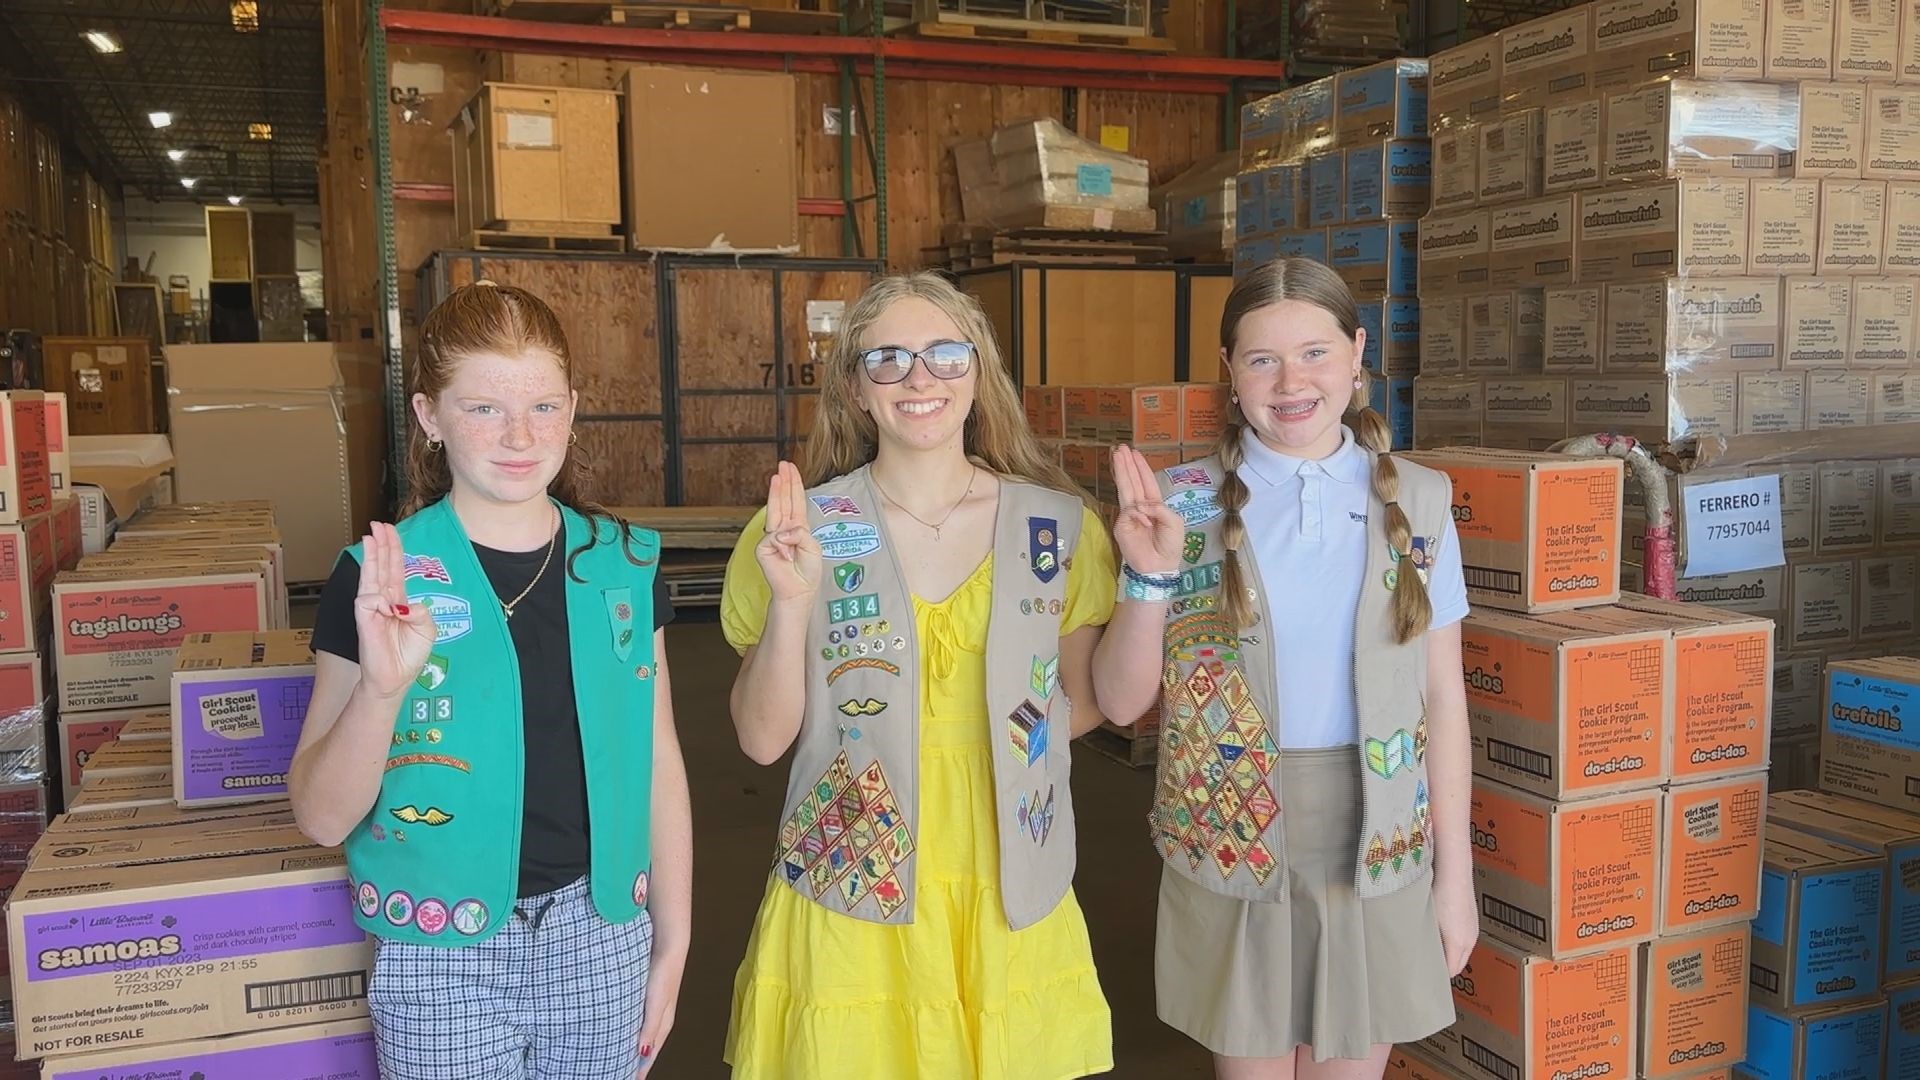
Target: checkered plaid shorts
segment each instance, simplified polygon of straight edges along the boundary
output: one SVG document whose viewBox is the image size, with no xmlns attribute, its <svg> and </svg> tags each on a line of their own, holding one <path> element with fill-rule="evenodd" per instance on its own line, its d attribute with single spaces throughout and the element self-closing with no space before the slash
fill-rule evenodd
<svg viewBox="0 0 1920 1080">
<path fill-rule="evenodd" d="M 647 912 L 627 924 L 609 924 L 594 909 L 585 878 L 563 889 L 518 901 L 511 922 L 485 941 L 453 949 L 379 940 L 368 997 L 383 1080 L 631 1080 L 638 1068 L 638 1045 L 653 932 Z"/>
</svg>

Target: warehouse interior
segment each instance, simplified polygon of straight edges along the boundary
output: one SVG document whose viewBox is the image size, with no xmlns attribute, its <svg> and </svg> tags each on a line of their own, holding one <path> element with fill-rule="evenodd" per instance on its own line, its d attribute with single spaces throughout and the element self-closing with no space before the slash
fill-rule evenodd
<svg viewBox="0 0 1920 1080">
<path fill-rule="evenodd" d="M 1356 301 L 1370 406 L 1387 420 L 1394 454 L 1446 474 L 1472 611 L 1463 624 L 1478 945 L 1452 987 L 1456 1024 L 1388 1054 L 1390 1079 L 1920 1077 L 1920 741 L 1905 721 L 1920 704 L 1920 2 L 1892 0 L 9 0 L 0 4 L 0 887 L 9 892 L 0 1078 L 377 1076 L 367 993 L 375 926 L 467 935 L 458 905 L 375 891 L 295 826 L 287 779 L 316 676 L 310 631 L 341 552 L 404 506 L 421 326 L 440 302 L 477 282 L 520 287 L 552 304 L 571 349 L 585 498 L 660 536 L 674 715 L 691 789 L 696 918 L 676 1023 L 651 1076 L 721 1077 L 735 982 L 791 796 L 787 761 L 765 768 L 743 753 L 728 701 L 740 660 L 720 628 L 724 573 L 779 464 L 805 455 L 833 351 L 854 301 L 887 274 L 933 270 L 980 305 L 1038 443 L 1112 528 L 1123 500 L 1111 448 L 1130 444 L 1158 471 L 1207 459 L 1236 405 L 1220 324 L 1234 285 L 1285 257 L 1326 263 Z M 1214 1076 L 1213 1054 L 1159 1017 L 1153 940 L 1163 865 L 1227 875 L 1250 848 L 1230 827 L 1251 790 L 1226 786 L 1250 743 L 1200 724 L 1168 694 L 1133 724 L 1104 723 L 1070 743 L 1079 899 L 1112 1020 L 1113 1077 Z M 204 966 L 173 969 L 138 936 L 86 944 L 62 928 L 213 920 L 217 940 L 270 938 L 269 895 L 335 936 L 276 947 L 206 945 Z M 1361 847 L 1374 871 L 1429 851 L 1420 827 Z M 1156 837 L 1148 818 L 1161 797 L 1193 799 L 1190 833 Z M 1365 745 L 1361 768 L 1391 778 L 1399 748 Z M 1196 552 L 1177 574 L 1182 598 L 1209 589 Z M 394 761 L 427 750 L 402 723 Z M 117 1019 L 86 1003 L 142 995 Z"/>
</svg>

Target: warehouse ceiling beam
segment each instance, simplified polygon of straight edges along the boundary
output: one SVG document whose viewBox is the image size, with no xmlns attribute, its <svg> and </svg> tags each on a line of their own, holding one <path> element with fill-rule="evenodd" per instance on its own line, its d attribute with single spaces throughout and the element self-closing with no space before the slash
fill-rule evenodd
<svg viewBox="0 0 1920 1080">
<path fill-rule="evenodd" d="M 1281 62 L 1243 60 L 848 36 L 735 33 L 573 25 L 437 12 L 383 9 L 380 20 L 390 40 L 412 44 L 724 66 L 827 71 L 815 60 L 849 59 L 866 75 L 881 63 L 890 77 L 926 80 L 1225 95 L 1232 77 L 1281 78 L 1286 70 Z"/>
</svg>

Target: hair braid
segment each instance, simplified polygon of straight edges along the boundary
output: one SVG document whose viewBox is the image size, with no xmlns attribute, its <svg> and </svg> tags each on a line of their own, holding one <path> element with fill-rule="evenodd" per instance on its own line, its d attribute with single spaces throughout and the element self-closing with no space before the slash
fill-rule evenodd
<svg viewBox="0 0 1920 1080">
<path fill-rule="evenodd" d="M 1399 481 L 1397 466 L 1391 454 L 1391 430 L 1385 418 L 1369 405 L 1364 405 L 1367 375 L 1362 374 L 1363 386 L 1356 393 L 1350 418 L 1357 442 L 1374 453 L 1375 463 L 1371 479 L 1372 492 L 1385 506 L 1385 529 L 1390 547 L 1399 556 L 1391 612 L 1396 642 L 1405 643 L 1424 633 L 1431 623 L 1432 609 L 1426 583 L 1410 561 L 1412 536 L 1411 522 L 1398 503 Z"/>
<path fill-rule="evenodd" d="M 1217 498 L 1223 513 L 1221 537 L 1223 547 L 1221 601 L 1224 613 L 1235 630 L 1247 628 L 1254 620 L 1254 611 L 1237 553 L 1247 538 L 1242 513 L 1250 497 L 1250 490 L 1237 471 L 1244 460 L 1241 437 L 1244 422 L 1240 416 L 1237 404 L 1229 403 L 1227 420 L 1215 448 L 1224 476 Z"/>
</svg>

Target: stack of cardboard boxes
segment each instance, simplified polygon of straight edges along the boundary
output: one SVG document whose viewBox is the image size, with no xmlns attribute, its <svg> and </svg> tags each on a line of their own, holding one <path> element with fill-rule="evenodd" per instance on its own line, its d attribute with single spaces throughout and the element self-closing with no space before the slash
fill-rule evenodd
<svg viewBox="0 0 1920 1080">
<path fill-rule="evenodd" d="M 1660 444 L 1685 436 L 1717 436 L 1794 449 L 1877 426 L 1887 448 L 1920 438 L 1920 365 L 1920 67 L 1911 5 L 1875 0 L 1849 5 L 1750 0 L 1600 0 L 1479 38 L 1432 58 L 1430 105 L 1435 160 L 1433 208 L 1420 225 L 1422 325 L 1416 444 L 1536 447 L 1566 436 L 1612 431 Z"/>
<path fill-rule="evenodd" d="M 1375 376 L 1373 405 L 1386 414 L 1400 448 L 1411 446 L 1413 379 L 1420 366 L 1421 315 L 1416 242 L 1420 217 L 1427 212 L 1445 162 L 1435 162 L 1428 138 L 1428 65 L 1426 60 L 1400 59 L 1348 71 L 1252 102 L 1241 109 L 1241 170 L 1235 209 L 1236 237 L 1234 260 L 1236 277 L 1279 256 L 1307 256 L 1330 264 L 1348 284 L 1358 303 L 1367 341 L 1363 362 Z"/>
<path fill-rule="evenodd" d="M 1624 476 L 1619 463 L 1521 451 L 1462 449 L 1408 455 L 1449 475 L 1469 597 L 1475 609 L 1461 628 L 1474 779 L 1471 829 L 1482 940 L 1454 988 L 1459 1022 L 1422 1045 L 1399 1051 L 1400 1067 L 1427 1076 L 1628 1076 L 1659 1080 L 1720 1074 L 1746 1057 L 1750 921 L 1761 908 L 1762 823 L 1765 816 L 1772 624 L 1767 620 L 1620 593 L 1617 536 Z"/>
</svg>

